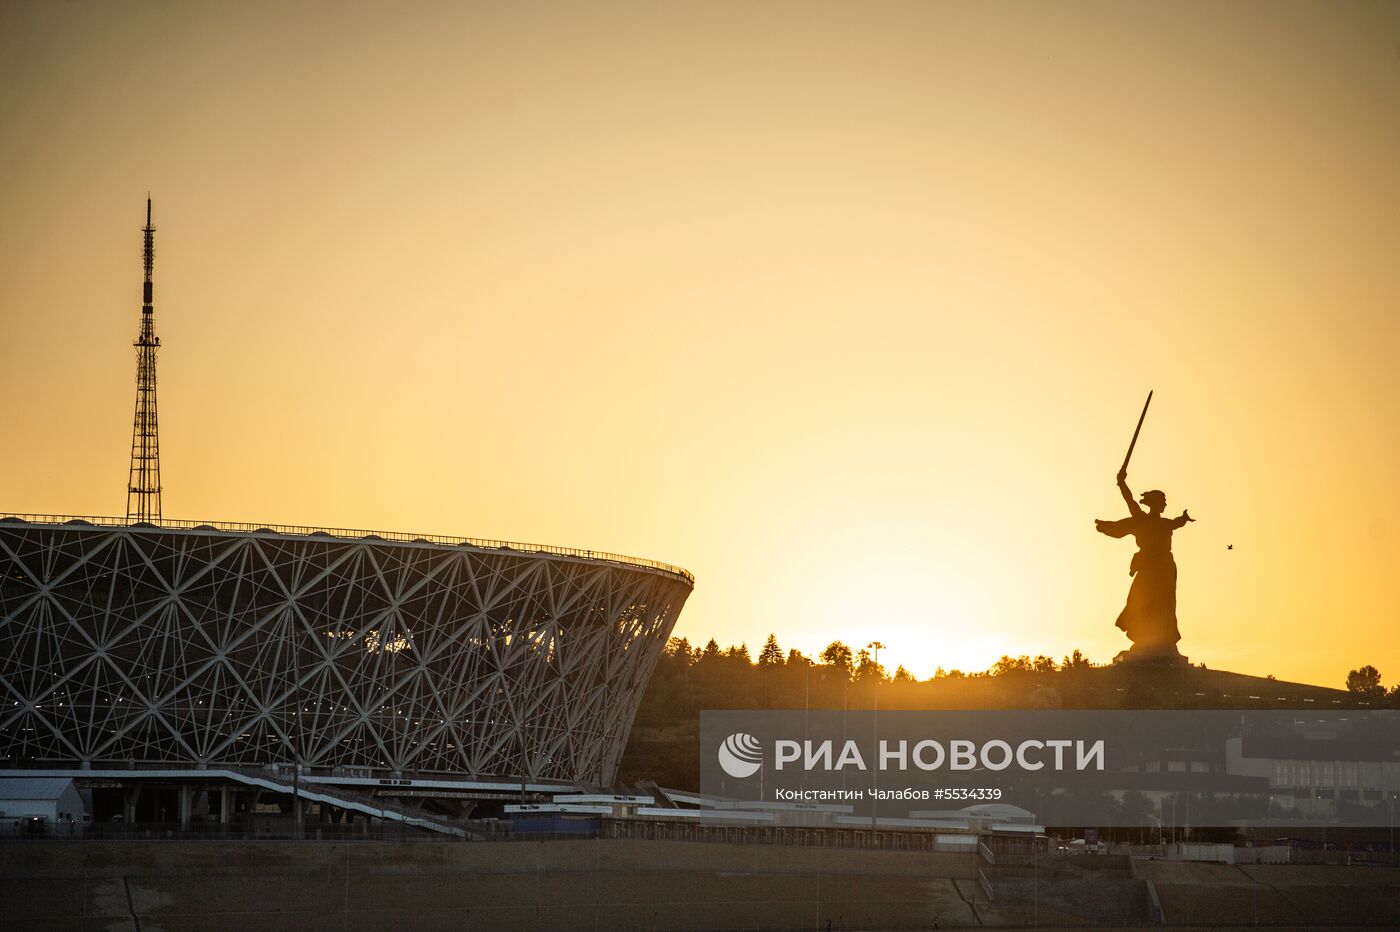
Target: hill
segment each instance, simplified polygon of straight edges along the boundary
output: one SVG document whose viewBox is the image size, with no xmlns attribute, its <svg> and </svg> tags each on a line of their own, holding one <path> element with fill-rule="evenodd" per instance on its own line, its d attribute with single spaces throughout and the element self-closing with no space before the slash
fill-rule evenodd
<svg viewBox="0 0 1400 932">
<path fill-rule="evenodd" d="M 1119 665 L 1096 666 L 1080 660 L 1037 670 L 1004 663 L 983 674 L 941 676 L 922 681 L 898 677 L 893 679 L 839 664 L 816 664 L 799 657 L 776 663 L 751 663 L 746 652 L 681 653 L 672 649 L 660 663 L 642 703 L 618 773 L 622 783 L 651 779 L 667 787 L 698 789 L 698 724 L 701 709 L 865 709 L 875 707 L 897 710 L 980 709 L 1331 709 L 1369 707 L 1372 703 L 1359 693 L 1193 666 Z"/>
</svg>

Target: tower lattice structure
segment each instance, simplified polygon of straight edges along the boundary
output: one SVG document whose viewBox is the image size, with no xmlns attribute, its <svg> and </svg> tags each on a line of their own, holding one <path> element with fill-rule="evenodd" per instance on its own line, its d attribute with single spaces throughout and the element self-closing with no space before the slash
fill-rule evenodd
<svg viewBox="0 0 1400 932">
<path fill-rule="evenodd" d="M 143 251 L 144 273 L 142 314 L 139 335 L 134 344 L 137 350 L 137 389 L 126 512 L 128 521 L 159 522 L 161 517 L 161 491 L 158 436 L 156 358 L 160 342 L 154 331 L 152 274 L 154 257 L 154 228 L 151 221 L 151 199 L 148 194 L 146 224 L 143 230 Z"/>
</svg>

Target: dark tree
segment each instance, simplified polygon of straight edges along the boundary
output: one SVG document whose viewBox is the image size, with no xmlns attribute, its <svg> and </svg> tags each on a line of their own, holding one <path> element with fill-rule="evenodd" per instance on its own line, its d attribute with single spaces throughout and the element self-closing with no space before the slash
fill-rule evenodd
<svg viewBox="0 0 1400 932">
<path fill-rule="evenodd" d="M 1060 668 L 1067 671 L 1086 669 L 1092 667 L 1091 661 L 1079 649 L 1075 649 L 1071 655 L 1065 657 Z"/>
<path fill-rule="evenodd" d="M 760 666 L 781 666 L 784 662 L 783 653 L 774 634 L 770 633 L 762 648 L 757 661 Z"/>
<path fill-rule="evenodd" d="M 990 672 L 997 676 L 1020 672 L 1026 672 L 1032 669 L 1030 658 L 1025 655 L 1015 658 L 1003 655 L 994 665 Z"/>
<path fill-rule="evenodd" d="M 1381 682 L 1381 674 L 1373 665 L 1366 665 L 1348 673 L 1346 680 L 1346 687 L 1348 691 L 1372 698 L 1381 698 L 1386 694 Z"/>
<path fill-rule="evenodd" d="M 873 680 L 884 681 L 888 678 L 884 665 L 875 663 L 870 651 L 862 648 L 858 653 L 855 671 L 855 678 L 861 682 Z"/>
<path fill-rule="evenodd" d="M 849 677 L 853 669 L 854 663 L 854 658 L 851 648 L 840 641 L 830 643 L 822 652 L 820 658 L 823 664 L 837 669 Z"/>
</svg>

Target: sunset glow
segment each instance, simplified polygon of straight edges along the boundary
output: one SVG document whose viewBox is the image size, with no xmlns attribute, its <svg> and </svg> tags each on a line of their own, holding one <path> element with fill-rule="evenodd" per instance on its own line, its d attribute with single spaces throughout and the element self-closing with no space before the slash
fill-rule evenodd
<svg viewBox="0 0 1400 932">
<path fill-rule="evenodd" d="M 1113 479 L 1148 389 L 1156 391 L 1129 477 L 1198 519 L 1175 538 L 1182 652 L 1212 667 L 1340 687 L 1349 668 L 1375 663 L 1393 684 L 1400 668 L 1400 528 L 1391 506 L 1400 469 L 1400 277 L 1400 57 L 1400 6 L 1362 4 L 783 3 L 379 5 L 96 4 L 6 3 L 0 10 L 0 230 L 0 388 L 7 403 L 0 510 L 56 514 L 121 515 L 130 450 L 145 197 L 152 192 L 165 516 L 470 535 L 630 553 L 685 566 L 697 580 L 675 634 L 758 649 L 768 633 L 812 656 L 837 638 L 857 648 L 878 638 L 889 670 L 984 669 L 1003 654 L 1114 656 L 1131 549 L 1095 533 L 1092 519 L 1124 515 Z"/>
</svg>

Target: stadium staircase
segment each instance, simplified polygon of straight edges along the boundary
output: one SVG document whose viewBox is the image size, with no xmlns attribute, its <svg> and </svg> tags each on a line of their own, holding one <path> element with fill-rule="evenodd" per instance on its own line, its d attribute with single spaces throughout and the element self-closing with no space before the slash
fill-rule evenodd
<svg viewBox="0 0 1400 932">
<path fill-rule="evenodd" d="M 260 769 L 231 769 L 226 771 L 229 778 L 249 786 L 288 795 L 296 794 L 306 800 L 324 803 L 345 810 L 423 830 L 461 837 L 468 833 L 461 825 L 452 823 L 442 817 L 430 814 L 396 800 L 340 785 L 320 783 L 308 784 L 303 782 L 298 786 L 290 774 Z"/>
</svg>

